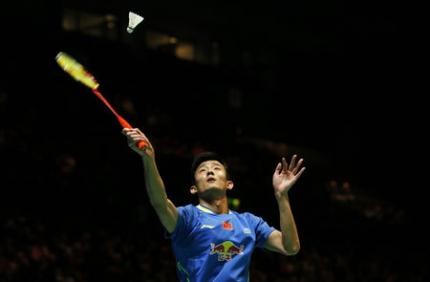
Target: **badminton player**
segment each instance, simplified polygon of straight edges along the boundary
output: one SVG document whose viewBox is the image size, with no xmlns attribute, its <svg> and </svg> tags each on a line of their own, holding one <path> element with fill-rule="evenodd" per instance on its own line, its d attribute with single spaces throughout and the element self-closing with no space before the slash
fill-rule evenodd
<svg viewBox="0 0 430 282">
<path fill-rule="evenodd" d="M 169 234 L 176 259 L 177 273 L 180 281 L 196 281 L 200 282 L 215 281 L 235 281 L 246 282 L 250 280 L 249 269 L 252 254 L 255 248 L 262 248 L 288 256 L 297 254 L 300 248 L 299 238 L 288 195 L 291 188 L 300 177 L 305 169 L 302 165 L 303 159 L 298 160 L 295 154 L 289 163 L 283 158 L 277 165 L 273 174 L 273 187 L 278 206 L 280 218 L 280 230 L 270 226 L 261 218 L 250 213 L 238 213 L 229 209 L 228 204 L 227 192 L 233 188 L 234 184 L 229 176 L 226 163 L 218 154 L 211 152 L 206 152 L 196 156 L 191 166 L 191 171 L 194 181 L 189 192 L 198 196 L 199 204 L 176 207 L 168 197 L 161 177 L 157 167 L 154 148 L 144 134 L 137 128 L 123 129 L 123 134 L 127 137 L 130 148 L 140 155 L 143 161 L 145 185 L 151 204 L 155 210 L 162 224 Z M 148 145 L 140 148 L 136 145 L 142 140 Z"/>
</svg>

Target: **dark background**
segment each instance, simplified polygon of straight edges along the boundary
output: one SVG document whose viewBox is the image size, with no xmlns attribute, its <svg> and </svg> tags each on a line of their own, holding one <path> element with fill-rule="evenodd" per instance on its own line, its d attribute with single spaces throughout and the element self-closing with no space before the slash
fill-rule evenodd
<svg viewBox="0 0 430 282">
<path fill-rule="evenodd" d="M 18 260 L 18 249 L 25 253 L 37 242 L 50 248 L 53 254 L 58 238 L 106 233 L 101 242 L 112 242 L 118 235 L 122 261 L 135 262 L 134 253 L 149 253 L 148 248 L 140 246 L 141 238 L 155 241 L 155 249 L 169 244 L 162 239 L 162 230 L 146 198 L 140 159 L 129 150 L 113 116 L 89 90 L 69 77 L 56 65 L 55 56 L 60 50 L 69 53 L 90 70 L 101 84 L 100 90 L 127 119 L 150 137 L 157 151 L 157 158 L 169 195 L 178 206 L 188 203 L 189 169 L 193 154 L 201 150 L 216 150 L 228 156 L 236 185 L 231 197 L 241 198 L 239 210 L 255 212 L 276 227 L 278 220 L 277 209 L 271 190 L 271 174 L 279 158 L 296 153 L 304 157 L 307 171 L 291 193 L 291 200 L 302 240 L 303 255 L 293 259 L 295 270 L 284 270 L 282 258 L 271 256 L 274 264 L 264 265 L 268 258 L 257 257 L 255 281 L 294 279 L 313 281 L 306 273 L 314 273 L 319 281 L 424 281 L 427 258 L 423 229 L 426 221 L 426 181 L 421 181 L 425 159 L 425 104 L 418 99 L 417 82 L 420 77 L 412 66 L 419 60 L 401 7 L 388 1 L 354 3 L 306 1 L 280 4 L 276 1 L 257 2 L 197 1 L 42 1 L 38 0 L 1 3 L 0 139 L 1 167 L 1 215 L 3 226 L 2 265 Z M 172 51 L 175 45 L 152 48 L 146 36 L 153 30 L 192 42 L 216 44 L 218 52 L 216 63 L 181 60 Z M 69 30 L 64 29 L 64 17 L 69 10 L 116 15 L 114 39 L 84 34 L 83 29 Z M 74 269 L 76 281 L 84 281 L 110 273 L 102 267 L 91 275 L 83 262 Z M 141 14 L 146 18 L 132 34 L 125 33 L 129 9 Z M 4 266 L 4 281 L 23 280 L 23 265 L 15 272 Z M 131 267 L 119 273 L 135 273 L 135 278 L 153 272 L 153 268 Z M 35 271 L 43 282 L 55 276 L 37 266 Z M 70 264 L 48 263 L 57 273 L 69 269 Z M 337 265 L 331 276 L 322 270 L 333 264 Z M 32 233 L 20 241 L 12 234 Z M 126 252 L 129 240 L 137 252 Z M 108 276 L 114 281 L 124 281 L 124 276 Z M 37 232 L 38 226 L 43 226 L 44 232 Z M 307 264 L 315 266 L 313 270 L 306 269 Z M 94 252 L 87 251 L 90 260 Z M 102 258 L 112 256 L 97 253 Z"/>
</svg>

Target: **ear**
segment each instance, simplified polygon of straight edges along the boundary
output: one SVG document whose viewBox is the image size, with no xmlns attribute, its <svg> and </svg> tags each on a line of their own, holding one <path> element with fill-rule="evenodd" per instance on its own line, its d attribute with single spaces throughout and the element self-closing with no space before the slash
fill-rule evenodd
<svg viewBox="0 0 430 282">
<path fill-rule="evenodd" d="M 234 182 L 230 180 L 228 180 L 227 183 L 227 189 L 229 190 L 233 189 L 234 185 Z"/>
<path fill-rule="evenodd" d="M 198 190 L 196 185 L 192 185 L 190 188 L 190 192 L 191 194 L 195 194 L 199 191 Z"/>
</svg>

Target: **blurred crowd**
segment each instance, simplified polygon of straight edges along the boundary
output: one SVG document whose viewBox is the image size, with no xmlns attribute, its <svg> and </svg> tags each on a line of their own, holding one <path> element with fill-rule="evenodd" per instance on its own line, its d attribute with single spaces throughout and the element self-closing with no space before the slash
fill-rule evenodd
<svg viewBox="0 0 430 282">
<path fill-rule="evenodd" d="M 231 196 L 240 200 L 239 211 L 250 211 L 264 218 L 272 225 L 278 226 L 277 208 L 270 185 L 272 171 L 280 157 L 297 153 L 303 156 L 308 169 L 299 185 L 291 193 L 291 200 L 301 239 L 301 251 L 297 256 L 287 257 L 264 251 L 256 251 L 250 271 L 253 282 L 333 282 L 419 282 L 428 281 L 429 252 L 413 231 L 416 222 L 413 214 L 398 203 L 369 192 L 373 183 L 350 178 L 342 164 L 333 167 L 330 148 L 324 151 L 319 150 L 332 140 L 324 141 L 327 127 L 322 129 L 321 147 L 308 147 L 312 134 L 299 139 L 294 133 L 307 133 L 307 126 L 292 125 L 281 135 L 273 124 L 285 115 L 282 105 L 276 106 L 262 99 L 263 95 L 248 89 L 249 97 L 231 85 L 245 83 L 233 81 L 223 85 L 218 81 L 224 74 L 213 77 L 210 70 L 191 67 L 183 63 L 156 60 L 147 62 L 151 71 L 141 70 L 138 64 L 123 77 L 109 79 L 102 67 L 96 71 L 101 75 L 108 97 L 121 112 L 148 135 L 156 149 L 161 172 L 170 198 L 179 206 L 193 201 L 187 191 L 190 184 L 189 168 L 193 155 L 204 150 L 215 150 L 227 156 L 235 183 Z M 0 163 L 1 169 L 0 224 L 0 282 L 140 282 L 176 281 L 176 266 L 168 240 L 148 202 L 142 182 L 143 178 L 140 161 L 129 149 L 113 117 L 97 100 L 61 73 L 48 67 L 49 81 L 35 79 L 26 85 L 16 76 L 0 88 Z M 36 95 L 33 88 L 47 89 L 47 95 Z M 166 75 L 167 70 L 171 71 L 169 79 L 153 80 L 158 76 Z M 273 109 L 273 121 L 266 114 L 267 109 Z M 137 83 L 141 77 L 146 75 L 144 85 Z M 188 89 L 183 81 L 194 82 Z M 209 99 L 201 98 L 202 93 L 208 93 Z M 120 66 L 121 58 L 112 65 Z M 390 187 L 379 187 L 388 192 Z M 328 123 L 323 120 L 315 126 Z M 259 122 L 267 125 L 258 128 Z"/>
<path fill-rule="evenodd" d="M 123 225 L 117 230 L 93 226 L 89 228 L 77 228 L 64 224 L 61 228 L 24 217 L 2 220 L 0 240 L 0 281 L 9 282 L 27 281 L 42 282 L 76 282 L 105 281 L 109 282 L 130 281 L 144 281 L 157 282 L 176 281 L 175 263 L 168 241 L 149 226 L 126 230 Z M 300 255 L 293 257 L 285 257 L 269 252 L 259 251 L 254 254 L 254 259 L 250 270 L 253 282 L 277 281 L 310 282 L 323 281 L 327 282 L 336 281 L 383 281 L 387 282 L 404 281 L 426 281 L 425 272 L 426 265 L 424 261 L 418 261 L 418 265 L 401 255 L 398 250 L 382 249 L 365 249 L 353 247 L 341 250 L 339 242 L 330 246 L 325 246 L 321 248 L 304 245 Z"/>
</svg>

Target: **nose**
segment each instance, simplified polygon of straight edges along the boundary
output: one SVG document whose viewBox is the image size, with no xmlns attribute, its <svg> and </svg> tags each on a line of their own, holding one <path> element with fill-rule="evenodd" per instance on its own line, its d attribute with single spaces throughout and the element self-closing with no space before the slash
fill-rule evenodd
<svg viewBox="0 0 430 282">
<path fill-rule="evenodd" d="M 207 172 L 207 176 L 212 175 L 214 175 L 214 172 L 212 170 L 208 170 Z"/>
</svg>

